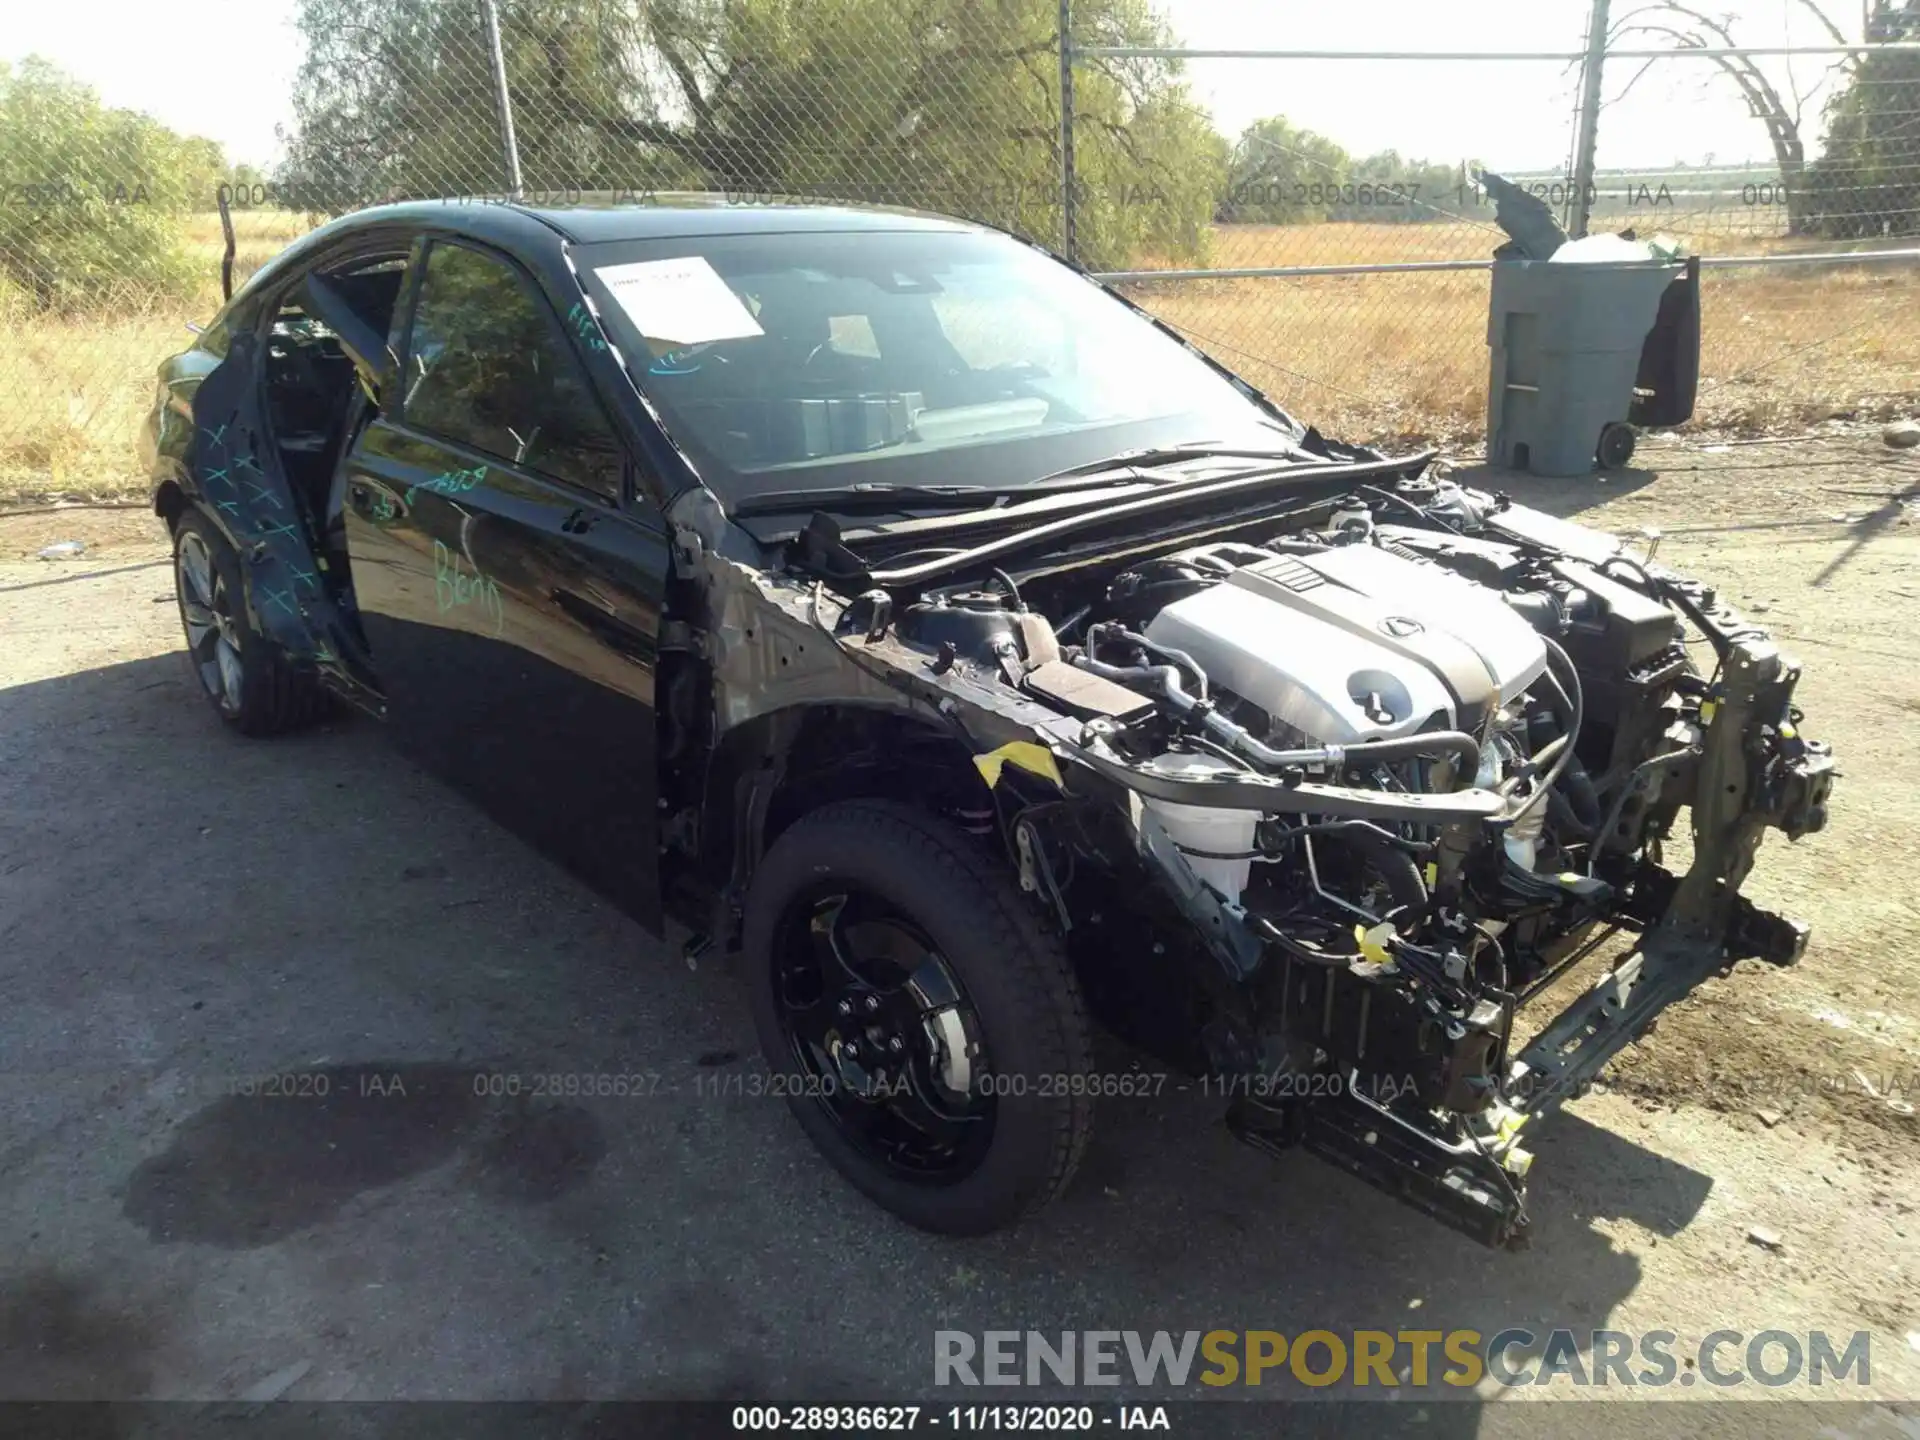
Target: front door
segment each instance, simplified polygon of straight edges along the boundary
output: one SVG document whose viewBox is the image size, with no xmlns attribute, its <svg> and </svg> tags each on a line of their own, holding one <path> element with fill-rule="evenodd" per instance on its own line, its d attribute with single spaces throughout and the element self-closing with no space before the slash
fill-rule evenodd
<svg viewBox="0 0 1920 1440">
<path fill-rule="evenodd" d="M 427 250 L 403 345 L 398 392 L 361 434 L 345 462 L 345 525 L 357 608 L 391 723 L 402 745 L 469 793 L 498 818 L 580 873 L 645 924 L 659 926 L 654 680 L 669 551 L 664 521 L 635 494 L 628 459 L 569 341 L 537 286 L 503 256 L 461 243 L 436 240 Z"/>
</svg>

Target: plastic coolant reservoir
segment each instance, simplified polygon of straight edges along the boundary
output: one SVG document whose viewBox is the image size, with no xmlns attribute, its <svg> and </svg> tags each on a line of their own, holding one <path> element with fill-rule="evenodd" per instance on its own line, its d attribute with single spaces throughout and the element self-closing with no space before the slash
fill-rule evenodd
<svg viewBox="0 0 1920 1440">
<path fill-rule="evenodd" d="M 1190 852 L 1199 851 L 1217 855 L 1248 855 L 1254 848 L 1255 827 L 1260 816 L 1255 811 L 1180 804 L 1145 798 L 1141 802 L 1183 852 L 1194 874 L 1230 901 L 1237 901 L 1247 884 L 1252 859 L 1220 859 Z M 1165 754 L 1142 767 L 1159 774 L 1178 778 L 1201 779 L 1216 775 L 1239 775 L 1242 768 L 1222 758 L 1203 754 Z"/>
</svg>

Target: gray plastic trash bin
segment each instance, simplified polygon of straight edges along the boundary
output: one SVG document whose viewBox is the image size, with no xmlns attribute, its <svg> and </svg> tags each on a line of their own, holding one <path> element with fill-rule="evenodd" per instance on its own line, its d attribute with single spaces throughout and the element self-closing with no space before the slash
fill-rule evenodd
<svg viewBox="0 0 1920 1440">
<path fill-rule="evenodd" d="M 1488 412 L 1489 462 L 1545 476 L 1585 476 L 1599 465 L 1622 465 L 1632 452 L 1633 432 L 1627 425 L 1644 350 L 1669 285 L 1689 273 L 1685 262 L 1650 261 L 1576 263 L 1497 258 L 1493 266 L 1487 338 L 1491 354 Z"/>
</svg>

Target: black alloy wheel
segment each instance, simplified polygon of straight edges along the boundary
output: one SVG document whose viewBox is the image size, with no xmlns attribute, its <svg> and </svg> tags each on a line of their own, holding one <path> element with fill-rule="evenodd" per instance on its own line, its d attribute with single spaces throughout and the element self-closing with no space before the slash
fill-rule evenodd
<svg viewBox="0 0 1920 1440">
<path fill-rule="evenodd" d="M 332 702 L 312 674 L 294 670 L 277 646 L 254 627 L 238 555 L 216 525 L 202 512 L 190 509 L 179 517 L 174 531 L 176 595 L 187 645 L 187 657 L 202 692 L 225 723 L 245 735 L 264 736 L 299 728 L 328 712 Z"/>
<path fill-rule="evenodd" d="M 832 803 L 799 818 L 778 835 L 756 868 L 744 911 L 743 964 L 754 1021 L 775 1088 L 822 1155 L 866 1196 L 920 1228 L 948 1234 L 979 1234 L 1014 1224 L 1064 1190 L 1085 1151 L 1092 1121 L 1092 1042 L 1084 1002 L 1064 950 L 995 847 L 906 802 L 862 799 Z"/>
<path fill-rule="evenodd" d="M 223 717 L 234 721 L 240 714 L 244 696 L 244 668 L 241 651 L 240 623 L 235 614 L 235 597 L 214 557 L 209 540 L 197 527 L 183 528 L 176 549 L 176 587 L 190 661 L 208 697 Z"/>
<path fill-rule="evenodd" d="M 794 897 L 781 920 L 771 974 L 776 1012 L 802 1079 L 801 1098 L 817 1100 L 853 1145 L 891 1174 L 910 1182 L 950 1182 L 977 1166 L 991 1142 L 995 1099 L 980 1082 L 991 1072 L 977 1012 L 956 974 L 918 926 L 883 899 L 845 881 L 828 881 L 820 889 Z"/>
</svg>

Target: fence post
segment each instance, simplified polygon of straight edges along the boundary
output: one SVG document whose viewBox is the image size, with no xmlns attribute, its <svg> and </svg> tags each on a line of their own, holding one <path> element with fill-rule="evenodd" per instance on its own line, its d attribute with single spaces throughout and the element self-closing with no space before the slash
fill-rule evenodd
<svg viewBox="0 0 1920 1440">
<path fill-rule="evenodd" d="M 1076 177 L 1074 145 L 1073 74 L 1073 54 L 1070 30 L 1071 20 L 1071 0 L 1058 0 L 1058 31 L 1060 106 L 1060 131 L 1059 138 L 1063 253 L 1068 260 L 1077 261 Z"/>
<path fill-rule="evenodd" d="M 1592 0 L 1586 53 L 1584 61 L 1570 215 L 1569 234 L 1576 238 L 1587 235 L 1591 209 L 1591 193 L 1595 171 L 1598 111 L 1600 106 L 1603 69 L 1607 46 L 1610 0 Z"/>
<path fill-rule="evenodd" d="M 519 200 L 523 194 L 523 184 L 511 109 L 496 0 L 481 0 L 490 47 L 490 59 L 508 192 L 512 199 Z"/>
</svg>

